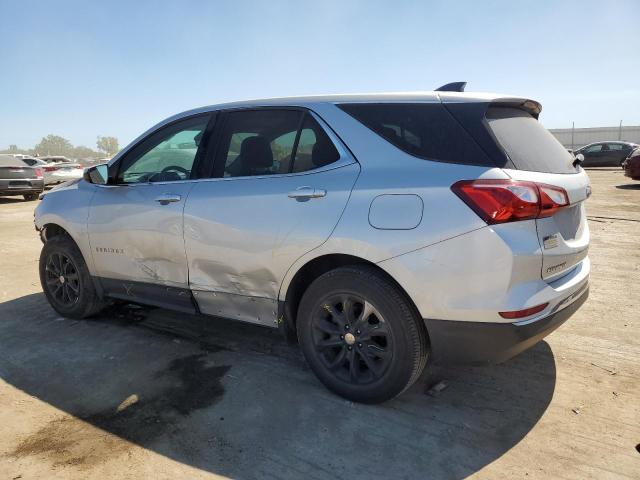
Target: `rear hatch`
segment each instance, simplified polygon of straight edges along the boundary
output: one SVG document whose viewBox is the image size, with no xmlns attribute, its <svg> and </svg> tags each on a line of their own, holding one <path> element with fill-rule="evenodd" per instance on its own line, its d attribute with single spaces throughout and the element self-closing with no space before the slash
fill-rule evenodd
<svg viewBox="0 0 640 480">
<path fill-rule="evenodd" d="M 573 165 L 575 158 L 537 120 L 536 104 L 532 102 L 527 109 L 520 105 L 498 104 L 489 106 L 486 111 L 485 120 L 487 128 L 510 161 L 503 169 L 512 179 L 549 185 L 564 189 L 568 198 L 568 205 L 556 211 L 553 215 L 535 220 L 539 241 L 542 251 L 542 278 L 548 281 L 553 281 L 568 273 L 587 256 L 589 241 L 589 234 L 584 205 L 590 193 L 589 178 L 582 168 Z"/>
<path fill-rule="evenodd" d="M 30 186 L 30 182 L 26 179 L 37 179 L 36 169 L 25 165 L 22 161 L 11 156 L 0 155 L 0 180 L 3 180 L 5 185 L 12 187 Z"/>
</svg>

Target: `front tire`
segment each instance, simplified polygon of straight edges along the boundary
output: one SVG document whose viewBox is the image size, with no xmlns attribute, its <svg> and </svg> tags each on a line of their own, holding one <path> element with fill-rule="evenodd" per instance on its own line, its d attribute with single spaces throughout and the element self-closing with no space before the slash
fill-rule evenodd
<svg viewBox="0 0 640 480">
<path fill-rule="evenodd" d="M 66 235 L 59 235 L 48 240 L 44 245 L 41 252 L 39 264 L 40 281 L 44 292 L 47 299 L 56 312 L 65 317 L 76 319 L 83 319 L 98 313 L 105 305 L 98 295 L 80 250 L 70 237 Z"/>
<path fill-rule="evenodd" d="M 379 403 L 395 397 L 411 386 L 420 375 L 427 361 L 428 343 L 424 325 L 404 293 L 375 268 L 368 266 L 351 266 L 336 269 L 326 273 L 315 280 L 305 292 L 300 303 L 297 318 L 298 337 L 304 355 L 311 368 L 325 386 L 335 393 L 353 401 L 365 403 Z"/>
</svg>

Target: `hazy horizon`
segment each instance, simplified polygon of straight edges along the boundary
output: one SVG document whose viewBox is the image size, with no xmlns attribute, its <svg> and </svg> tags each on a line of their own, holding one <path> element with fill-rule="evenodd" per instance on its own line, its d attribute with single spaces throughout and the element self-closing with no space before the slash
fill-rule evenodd
<svg viewBox="0 0 640 480">
<path fill-rule="evenodd" d="M 468 91 L 490 91 L 528 96 L 543 103 L 542 123 L 548 128 L 593 127 L 640 124 L 640 60 L 639 1 L 514 3 L 504 1 L 484 2 L 324 2 L 304 5 L 290 1 L 256 2 L 128 2 L 90 3 L 75 1 L 52 3 L 25 0 L 0 2 L 0 15 L 3 19 L 4 41 L 0 43 L 2 109 L 0 117 L 0 150 L 14 143 L 20 148 L 31 148 L 49 133 L 63 136 L 75 144 L 94 148 L 97 135 L 117 137 L 122 147 L 158 121 L 186 109 L 234 100 L 330 93 L 430 90 L 450 81 L 468 81 Z"/>
</svg>

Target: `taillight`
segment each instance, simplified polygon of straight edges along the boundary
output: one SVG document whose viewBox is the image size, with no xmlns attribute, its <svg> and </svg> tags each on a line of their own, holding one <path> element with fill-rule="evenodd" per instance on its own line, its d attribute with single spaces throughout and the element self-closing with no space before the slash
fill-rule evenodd
<svg viewBox="0 0 640 480">
<path fill-rule="evenodd" d="M 36 177 L 43 177 L 43 170 L 40 168 L 34 168 Z"/>
<path fill-rule="evenodd" d="M 559 209 L 568 205 L 569 203 L 567 192 L 563 188 L 544 184 L 537 184 L 540 194 L 541 207 L 539 217 L 548 217 L 554 215 Z"/>
<path fill-rule="evenodd" d="M 508 180 L 464 180 L 456 183 L 450 188 L 457 195 L 488 224 L 502 223 L 551 216 L 559 209 L 569 204 L 568 196 L 565 190 L 559 187 L 531 182 Z"/>
<path fill-rule="evenodd" d="M 53 166 L 45 166 L 44 169 L 44 171 L 48 172 L 52 172 L 57 170 L 57 167 Z"/>
</svg>

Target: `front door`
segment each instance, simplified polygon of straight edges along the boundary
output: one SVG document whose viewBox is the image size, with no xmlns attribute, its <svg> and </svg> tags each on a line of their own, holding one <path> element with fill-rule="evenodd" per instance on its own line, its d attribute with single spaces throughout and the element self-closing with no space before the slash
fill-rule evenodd
<svg viewBox="0 0 640 480">
<path fill-rule="evenodd" d="M 312 113 L 299 110 L 264 109 L 229 112 L 222 119 L 224 125 L 217 134 L 218 144 L 212 179 L 198 181 L 189 196 L 185 209 L 185 241 L 189 266 L 190 284 L 201 312 L 273 326 L 276 319 L 278 290 L 286 272 L 298 258 L 320 245 L 328 238 L 340 218 L 359 172 L 359 166 L 332 134 L 328 134 Z"/>
<path fill-rule="evenodd" d="M 200 115 L 176 122 L 152 134 L 110 167 L 114 172 L 114 180 L 108 185 L 95 185 L 96 191 L 91 204 L 88 221 L 88 229 L 95 270 L 107 295 L 191 311 L 193 307 L 188 290 L 188 274 L 183 235 L 183 212 L 186 199 L 193 185 L 192 172 L 202 146 L 206 142 L 201 142 L 210 117 Z"/>
</svg>

